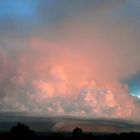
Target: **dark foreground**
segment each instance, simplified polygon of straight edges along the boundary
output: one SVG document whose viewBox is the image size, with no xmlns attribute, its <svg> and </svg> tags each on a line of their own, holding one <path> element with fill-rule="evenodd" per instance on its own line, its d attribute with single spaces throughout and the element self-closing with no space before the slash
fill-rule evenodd
<svg viewBox="0 0 140 140">
<path fill-rule="evenodd" d="M 10 131 L 8 133 L 4 133 L 0 134 L 0 140 L 109 140 L 128 139 L 139 140 L 140 138 L 140 133 L 132 132 L 128 133 L 112 134 L 105 135 L 107 134 L 98 135 L 93 133 L 84 133 L 81 128 L 75 128 L 71 134 L 72 135 L 66 135 L 66 133 L 57 133 L 41 134 L 37 133 L 33 130 L 32 130 L 27 126 L 23 124 L 19 123 L 17 125 L 12 127 Z"/>
</svg>

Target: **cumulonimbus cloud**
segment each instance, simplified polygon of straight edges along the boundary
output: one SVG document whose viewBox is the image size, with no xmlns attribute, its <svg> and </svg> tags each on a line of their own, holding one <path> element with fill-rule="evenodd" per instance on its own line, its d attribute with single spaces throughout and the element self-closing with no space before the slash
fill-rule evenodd
<svg viewBox="0 0 140 140">
<path fill-rule="evenodd" d="M 139 34 L 135 31 L 135 27 L 131 26 L 120 20 L 119 24 L 108 18 L 112 15 L 106 16 L 109 11 L 104 9 L 99 12 L 95 13 L 92 11 L 88 11 L 83 18 L 73 18 L 67 19 L 55 29 L 55 31 L 49 31 L 47 35 L 44 31 L 40 37 L 37 33 L 30 38 L 26 45 L 22 39 L 19 46 L 15 47 L 17 39 L 12 42 L 13 52 L 10 52 L 11 48 L 5 47 L 0 50 L 0 86 L 1 90 L 0 99 L 0 111 L 22 111 L 29 114 L 44 115 L 55 115 L 93 117 L 106 117 L 115 118 L 140 119 L 138 114 L 140 113 L 138 98 L 131 96 L 128 89 L 128 85 L 124 84 L 122 81 L 127 79 L 139 72 L 140 69 L 139 56 L 140 49 L 138 45 L 140 43 L 132 34 Z M 43 26 L 43 30 L 46 31 L 46 30 Z M 24 43 L 24 50 L 22 47 Z"/>
</svg>

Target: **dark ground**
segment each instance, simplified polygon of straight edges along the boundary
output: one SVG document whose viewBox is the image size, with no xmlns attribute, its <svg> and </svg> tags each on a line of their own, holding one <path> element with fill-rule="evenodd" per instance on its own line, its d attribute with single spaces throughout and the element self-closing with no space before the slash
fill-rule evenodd
<svg viewBox="0 0 140 140">
<path fill-rule="evenodd" d="M 73 129 L 73 132 L 69 133 L 55 132 L 43 133 L 39 133 L 34 130 L 33 130 L 26 125 L 21 123 L 17 123 L 17 125 L 12 127 L 9 132 L 5 133 L 1 133 L 0 136 L 0 140 L 111 140 L 124 139 L 128 139 L 139 140 L 140 138 L 140 133 L 136 132 L 123 133 L 117 134 L 118 133 L 108 134 L 104 134 L 88 133 L 84 133 L 81 128 L 77 128 L 79 127 Z"/>
</svg>

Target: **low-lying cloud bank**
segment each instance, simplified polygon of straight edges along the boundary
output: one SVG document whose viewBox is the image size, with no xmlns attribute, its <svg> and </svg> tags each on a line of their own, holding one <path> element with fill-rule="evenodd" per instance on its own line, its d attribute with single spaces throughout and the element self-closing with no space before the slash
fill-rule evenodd
<svg viewBox="0 0 140 140">
<path fill-rule="evenodd" d="M 74 128 L 79 127 L 84 131 L 82 132 L 90 132 L 97 133 L 95 132 L 108 133 L 113 133 L 130 132 L 134 131 L 135 132 L 140 132 L 140 124 L 129 120 L 108 119 L 82 119 L 71 117 L 31 117 L 27 116 L 24 114 L 20 114 L 15 112 L 16 116 L 15 115 L 13 116 L 9 113 L 0 113 L 1 117 L 0 118 L 0 125 L 4 127 L 2 127 L 0 128 L 0 132 L 4 132 L 9 131 L 12 126 L 16 125 L 17 122 L 21 122 L 27 125 L 31 128 L 35 130 L 37 132 L 72 132 Z"/>
</svg>

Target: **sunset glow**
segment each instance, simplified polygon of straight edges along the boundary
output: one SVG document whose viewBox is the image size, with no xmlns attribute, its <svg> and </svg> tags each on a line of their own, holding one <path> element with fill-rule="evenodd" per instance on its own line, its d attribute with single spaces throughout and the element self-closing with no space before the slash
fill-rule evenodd
<svg viewBox="0 0 140 140">
<path fill-rule="evenodd" d="M 139 14 L 140 12 L 139 7 L 140 3 L 136 0 L 120 1 L 112 2 L 109 0 L 105 3 L 101 1 L 93 0 L 94 1 L 86 0 L 89 1 L 85 4 L 83 0 L 79 3 L 72 0 L 72 2 L 65 2 L 62 0 L 51 0 L 53 1 L 46 0 L 46 2 L 36 0 L 30 2 L 25 1 L 24 7 L 20 8 L 20 3 L 13 3 L 6 5 L 4 1 L 0 3 L 9 8 L 9 10 L 0 10 L 0 68 L 0 112 L 22 112 L 30 116 L 69 116 L 83 118 L 110 118 L 131 120 L 136 121 L 140 121 L 140 94 L 133 96 L 130 90 L 134 87 L 129 85 L 130 81 L 135 84 L 135 80 L 133 77 L 140 74 L 140 54 L 139 56 L 140 48 L 140 27 L 139 29 L 140 21 Z M 12 12 L 15 6 L 17 9 L 17 13 Z M 129 14 L 131 8 L 132 14 Z"/>
</svg>

